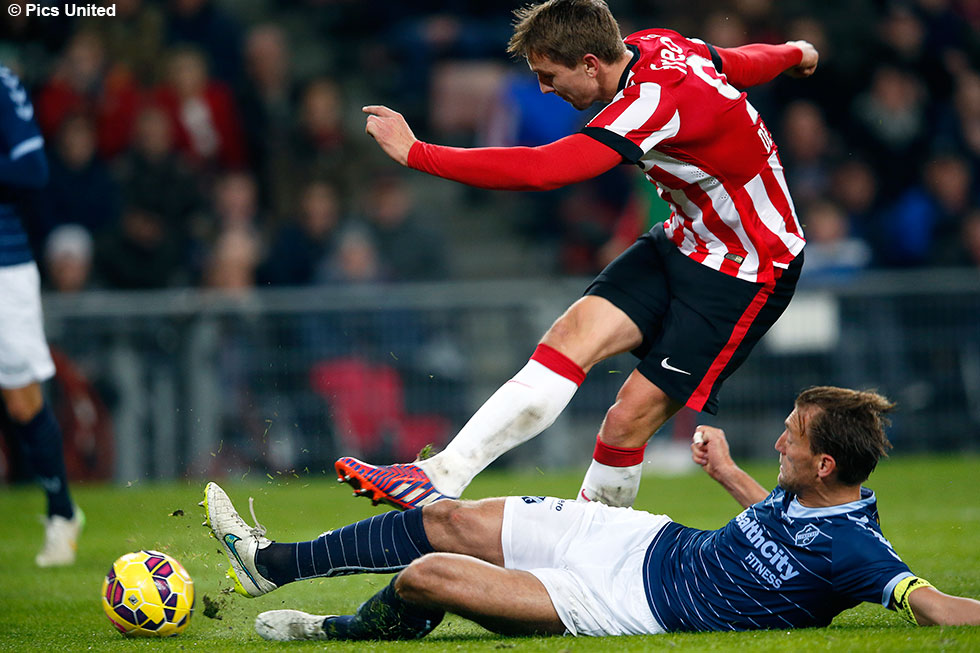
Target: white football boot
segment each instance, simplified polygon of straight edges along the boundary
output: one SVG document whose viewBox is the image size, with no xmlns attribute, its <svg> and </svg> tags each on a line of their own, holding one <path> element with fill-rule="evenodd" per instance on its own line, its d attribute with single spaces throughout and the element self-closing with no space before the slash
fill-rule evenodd
<svg viewBox="0 0 980 653">
<path fill-rule="evenodd" d="M 255 630 L 263 639 L 275 641 L 314 640 L 330 639 L 328 635 L 323 629 L 323 623 L 327 615 L 314 615 L 296 610 L 285 609 L 262 612 L 255 619 Z"/>
<path fill-rule="evenodd" d="M 84 513 L 75 505 L 73 517 L 69 519 L 56 515 L 42 519 L 45 529 L 45 541 L 41 550 L 35 557 L 36 564 L 40 567 L 66 566 L 74 563 L 77 549 L 77 541 L 85 522 Z"/>
<path fill-rule="evenodd" d="M 210 527 L 213 535 L 222 545 L 231 563 L 227 576 L 234 582 L 235 591 L 242 595 L 250 598 L 259 596 L 276 589 L 276 585 L 259 574 L 254 563 L 257 551 L 270 545 L 272 541 L 265 537 L 266 530 L 255 518 L 253 500 L 249 500 L 251 514 L 256 526 L 251 527 L 240 517 L 226 493 L 215 483 L 209 482 L 206 487 L 204 500 L 199 504 L 205 508 L 206 518 L 204 525 Z"/>
</svg>

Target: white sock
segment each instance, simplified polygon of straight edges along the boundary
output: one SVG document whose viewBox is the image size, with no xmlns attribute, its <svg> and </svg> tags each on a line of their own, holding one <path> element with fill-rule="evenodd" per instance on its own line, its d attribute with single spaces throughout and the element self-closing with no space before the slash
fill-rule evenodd
<svg viewBox="0 0 980 653">
<path fill-rule="evenodd" d="M 471 418 L 444 450 L 431 458 L 417 463 L 426 473 L 439 492 L 457 498 L 476 475 L 502 454 L 530 439 L 552 424 L 569 402 L 579 387 L 577 383 L 532 359 L 514 377 L 495 392 Z"/>
<path fill-rule="evenodd" d="M 584 479 L 577 500 L 582 501 L 597 501 L 611 506 L 626 507 L 632 507 L 637 495 L 641 478 L 642 462 L 634 465 L 623 467 L 608 466 L 593 459 Z"/>
</svg>

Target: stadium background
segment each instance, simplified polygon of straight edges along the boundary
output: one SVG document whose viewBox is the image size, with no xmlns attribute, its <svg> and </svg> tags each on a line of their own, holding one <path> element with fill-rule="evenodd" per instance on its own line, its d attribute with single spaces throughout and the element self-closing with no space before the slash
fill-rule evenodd
<svg viewBox="0 0 980 653">
<path fill-rule="evenodd" d="M 664 212 L 637 172 L 624 166 L 586 184 L 542 194 L 480 192 L 397 167 L 363 132 L 362 104 L 384 103 L 404 113 L 420 138 L 455 145 L 539 144 L 575 131 L 588 119 L 552 96 L 542 97 L 524 64 L 504 57 L 513 3 L 212 0 L 118 1 L 116 17 L 69 19 L 4 16 L 0 32 L 0 61 L 19 72 L 31 92 L 52 165 L 51 184 L 30 202 L 29 230 L 45 280 L 47 329 L 60 367 L 52 392 L 67 438 L 73 477 L 134 479 L 321 472 L 341 453 L 383 462 L 409 458 L 425 443 L 442 444 L 499 384 L 523 364 L 543 330 L 584 288 L 589 277 Z M 700 418 L 727 429 L 737 456 L 768 456 L 787 407 L 800 388 L 818 383 L 877 388 L 901 403 L 891 434 L 898 452 L 979 449 L 980 426 L 980 3 L 973 0 L 802 2 L 693 0 L 688 2 L 610 2 L 624 32 L 664 25 L 724 47 L 756 41 L 811 40 L 822 53 L 818 74 L 808 81 L 781 79 L 748 93 L 775 135 L 809 243 L 800 290 L 789 311 L 722 392 L 719 418 L 680 413 L 657 440 L 684 441 Z M 584 466 L 602 415 L 633 362 L 624 356 L 597 367 L 554 428 L 500 463 L 545 467 Z M 25 473 L 16 452 L 6 449 L 3 470 L 16 479 Z M 669 459 L 669 447 L 658 446 L 650 465 Z"/>
</svg>

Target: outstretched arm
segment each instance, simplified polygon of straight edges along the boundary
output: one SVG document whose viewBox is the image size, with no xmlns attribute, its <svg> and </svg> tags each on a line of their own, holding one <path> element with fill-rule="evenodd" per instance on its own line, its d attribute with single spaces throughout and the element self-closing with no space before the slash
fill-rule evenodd
<svg viewBox="0 0 980 653">
<path fill-rule="evenodd" d="M 691 447 L 693 461 L 702 466 L 709 476 L 720 484 L 744 508 L 763 500 L 768 494 L 767 490 L 734 463 L 730 455 L 730 451 L 724 432 L 718 428 L 702 425 L 697 427 Z"/>
<path fill-rule="evenodd" d="M 907 599 L 918 625 L 980 625 L 980 601 L 969 598 L 947 595 L 930 586 L 917 588 L 909 594 Z"/>
<path fill-rule="evenodd" d="M 752 44 L 734 48 L 714 48 L 721 62 L 720 72 L 724 73 L 731 84 L 738 88 L 745 88 L 769 82 L 781 73 L 796 77 L 807 77 L 813 74 L 817 66 L 819 55 L 813 45 L 805 41 L 791 41 L 781 45 Z"/>
<path fill-rule="evenodd" d="M 390 157 L 401 164 L 437 176 L 482 188 L 501 190 L 550 190 L 598 176 L 622 162 L 622 157 L 612 149 L 583 134 L 574 134 L 549 144 L 537 147 L 458 148 L 435 145 L 417 140 L 402 115 L 384 106 L 367 106 L 362 110 L 368 114 L 366 130 Z"/>
</svg>

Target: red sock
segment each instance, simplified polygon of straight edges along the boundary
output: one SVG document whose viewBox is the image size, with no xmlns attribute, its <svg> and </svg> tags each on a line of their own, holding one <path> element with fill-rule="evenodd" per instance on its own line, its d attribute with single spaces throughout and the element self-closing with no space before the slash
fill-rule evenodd
<svg viewBox="0 0 980 653">
<path fill-rule="evenodd" d="M 602 442 L 597 434 L 596 440 L 596 444 L 593 455 L 593 459 L 597 462 L 610 467 L 630 467 L 642 463 L 644 459 L 645 443 L 642 447 L 635 448 L 615 447 Z"/>
<path fill-rule="evenodd" d="M 586 373 L 582 368 L 569 358 L 555 349 L 543 343 L 538 345 L 530 359 L 534 360 L 543 365 L 550 370 L 570 380 L 580 386 L 585 379 Z"/>
</svg>

